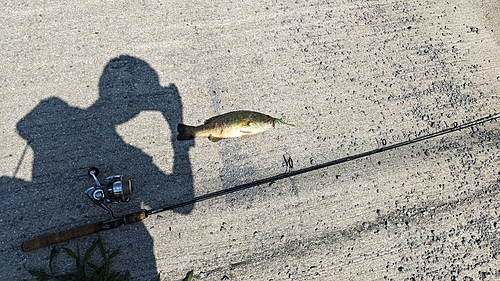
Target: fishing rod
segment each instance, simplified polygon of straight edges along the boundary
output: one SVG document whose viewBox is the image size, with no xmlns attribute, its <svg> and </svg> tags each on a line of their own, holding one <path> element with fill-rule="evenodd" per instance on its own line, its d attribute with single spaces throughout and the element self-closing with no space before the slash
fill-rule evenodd
<svg viewBox="0 0 500 281">
<path fill-rule="evenodd" d="M 93 223 L 56 233 L 23 242 L 21 246 L 22 250 L 26 252 L 59 243 L 111 229 L 124 225 L 132 224 L 143 220 L 151 215 L 169 210 L 173 210 L 182 207 L 213 198 L 247 189 L 253 187 L 287 178 L 347 162 L 372 155 L 434 138 L 440 136 L 495 120 L 500 117 L 500 113 L 496 113 L 485 117 L 461 124 L 454 123 L 452 127 L 433 133 L 419 137 L 358 154 L 344 157 L 320 164 L 297 170 L 292 170 L 270 177 L 239 185 L 226 189 L 199 196 L 187 201 L 168 206 L 150 210 L 144 210 L 127 214 L 116 218 L 111 209 L 104 203 L 117 202 L 128 202 L 133 191 L 130 179 L 125 178 L 121 175 L 116 175 L 106 178 L 102 186 L 97 177 L 99 173 L 98 168 L 93 168 L 89 169 L 88 174 L 94 179 L 95 185 L 89 188 L 85 192 L 90 200 L 110 213 L 112 218 L 108 220 Z M 291 159 L 285 160 L 290 167 L 294 165 Z"/>
</svg>

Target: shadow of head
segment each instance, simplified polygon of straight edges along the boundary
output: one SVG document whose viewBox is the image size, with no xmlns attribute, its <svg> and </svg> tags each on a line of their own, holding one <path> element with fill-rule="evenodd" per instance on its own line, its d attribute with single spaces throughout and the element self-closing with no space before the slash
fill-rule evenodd
<svg viewBox="0 0 500 281">
<path fill-rule="evenodd" d="M 109 61 L 105 67 L 99 81 L 99 98 L 91 108 L 99 111 L 101 118 L 115 125 L 126 122 L 145 110 L 156 111 L 161 111 L 171 126 L 175 127 L 182 119 L 182 104 L 177 87 L 173 83 L 166 87 L 161 86 L 157 72 L 146 62 L 140 59 L 126 55 L 122 55 Z"/>
</svg>

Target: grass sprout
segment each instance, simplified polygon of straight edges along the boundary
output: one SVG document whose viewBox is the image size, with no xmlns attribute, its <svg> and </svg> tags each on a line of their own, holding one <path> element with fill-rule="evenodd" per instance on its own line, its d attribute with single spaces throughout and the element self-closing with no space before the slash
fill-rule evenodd
<svg viewBox="0 0 500 281">
<path fill-rule="evenodd" d="M 54 246 L 52 249 L 49 258 L 49 273 L 44 271 L 32 270 L 25 268 L 29 273 L 39 281 L 59 280 L 70 281 L 130 281 L 130 275 L 128 271 L 124 272 L 114 273 L 110 272 L 111 259 L 119 254 L 119 249 L 115 250 L 111 254 L 107 254 L 102 240 L 99 237 L 83 254 L 83 257 L 78 244 L 76 245 L 76 252 L 68 248 L 63 248 L 64 252 L 75 262 L 75 268 L 73 273 L 57 274 L 54 273 L 53 262 L 58 252 Z M 102 263 L 96 264 L 90 261 L 97 248 Z"/>
</svg>

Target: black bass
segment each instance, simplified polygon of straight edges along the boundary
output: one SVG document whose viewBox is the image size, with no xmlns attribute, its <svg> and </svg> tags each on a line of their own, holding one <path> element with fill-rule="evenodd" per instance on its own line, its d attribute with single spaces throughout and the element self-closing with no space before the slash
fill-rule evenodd
<svg viewBox="0 0 500 281">
<path fill-rule="evenodd" d="M 275 126 L 276 123 L 280 123 L 295 127 L 295 125 L 284 122 L 282 119 L 272 117 L 258 112 L 241 110 L 227 113 L 213 117 L 205 121 L 203 125 L 197 126 L 190 126 L 182 124 L 178 124 L 177 128 L 179 135 L 177 136 L 177 140 L 188 140 L 193 139 L 196 137 L 206 137 L 213 142 L 217 142 L 223 139 L 241 137 L 263 132 Z"/>
</svg>

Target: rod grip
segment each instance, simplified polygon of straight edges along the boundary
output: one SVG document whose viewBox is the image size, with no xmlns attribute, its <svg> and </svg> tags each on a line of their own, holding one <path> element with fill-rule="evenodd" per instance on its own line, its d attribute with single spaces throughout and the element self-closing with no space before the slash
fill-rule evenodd
<svg viewBox="0 0 500 281">
<path fill-rule="evenodd" d="M 66 241 L 81 237 L 95 233 L 100 232 L 100 222 L 77 227 L 72 229 L 60 232 L 37 238 L 23 242 L 21 246 L 23 251 L 26 252 L 38 249 L 47 246 Z"/>
</svg>

